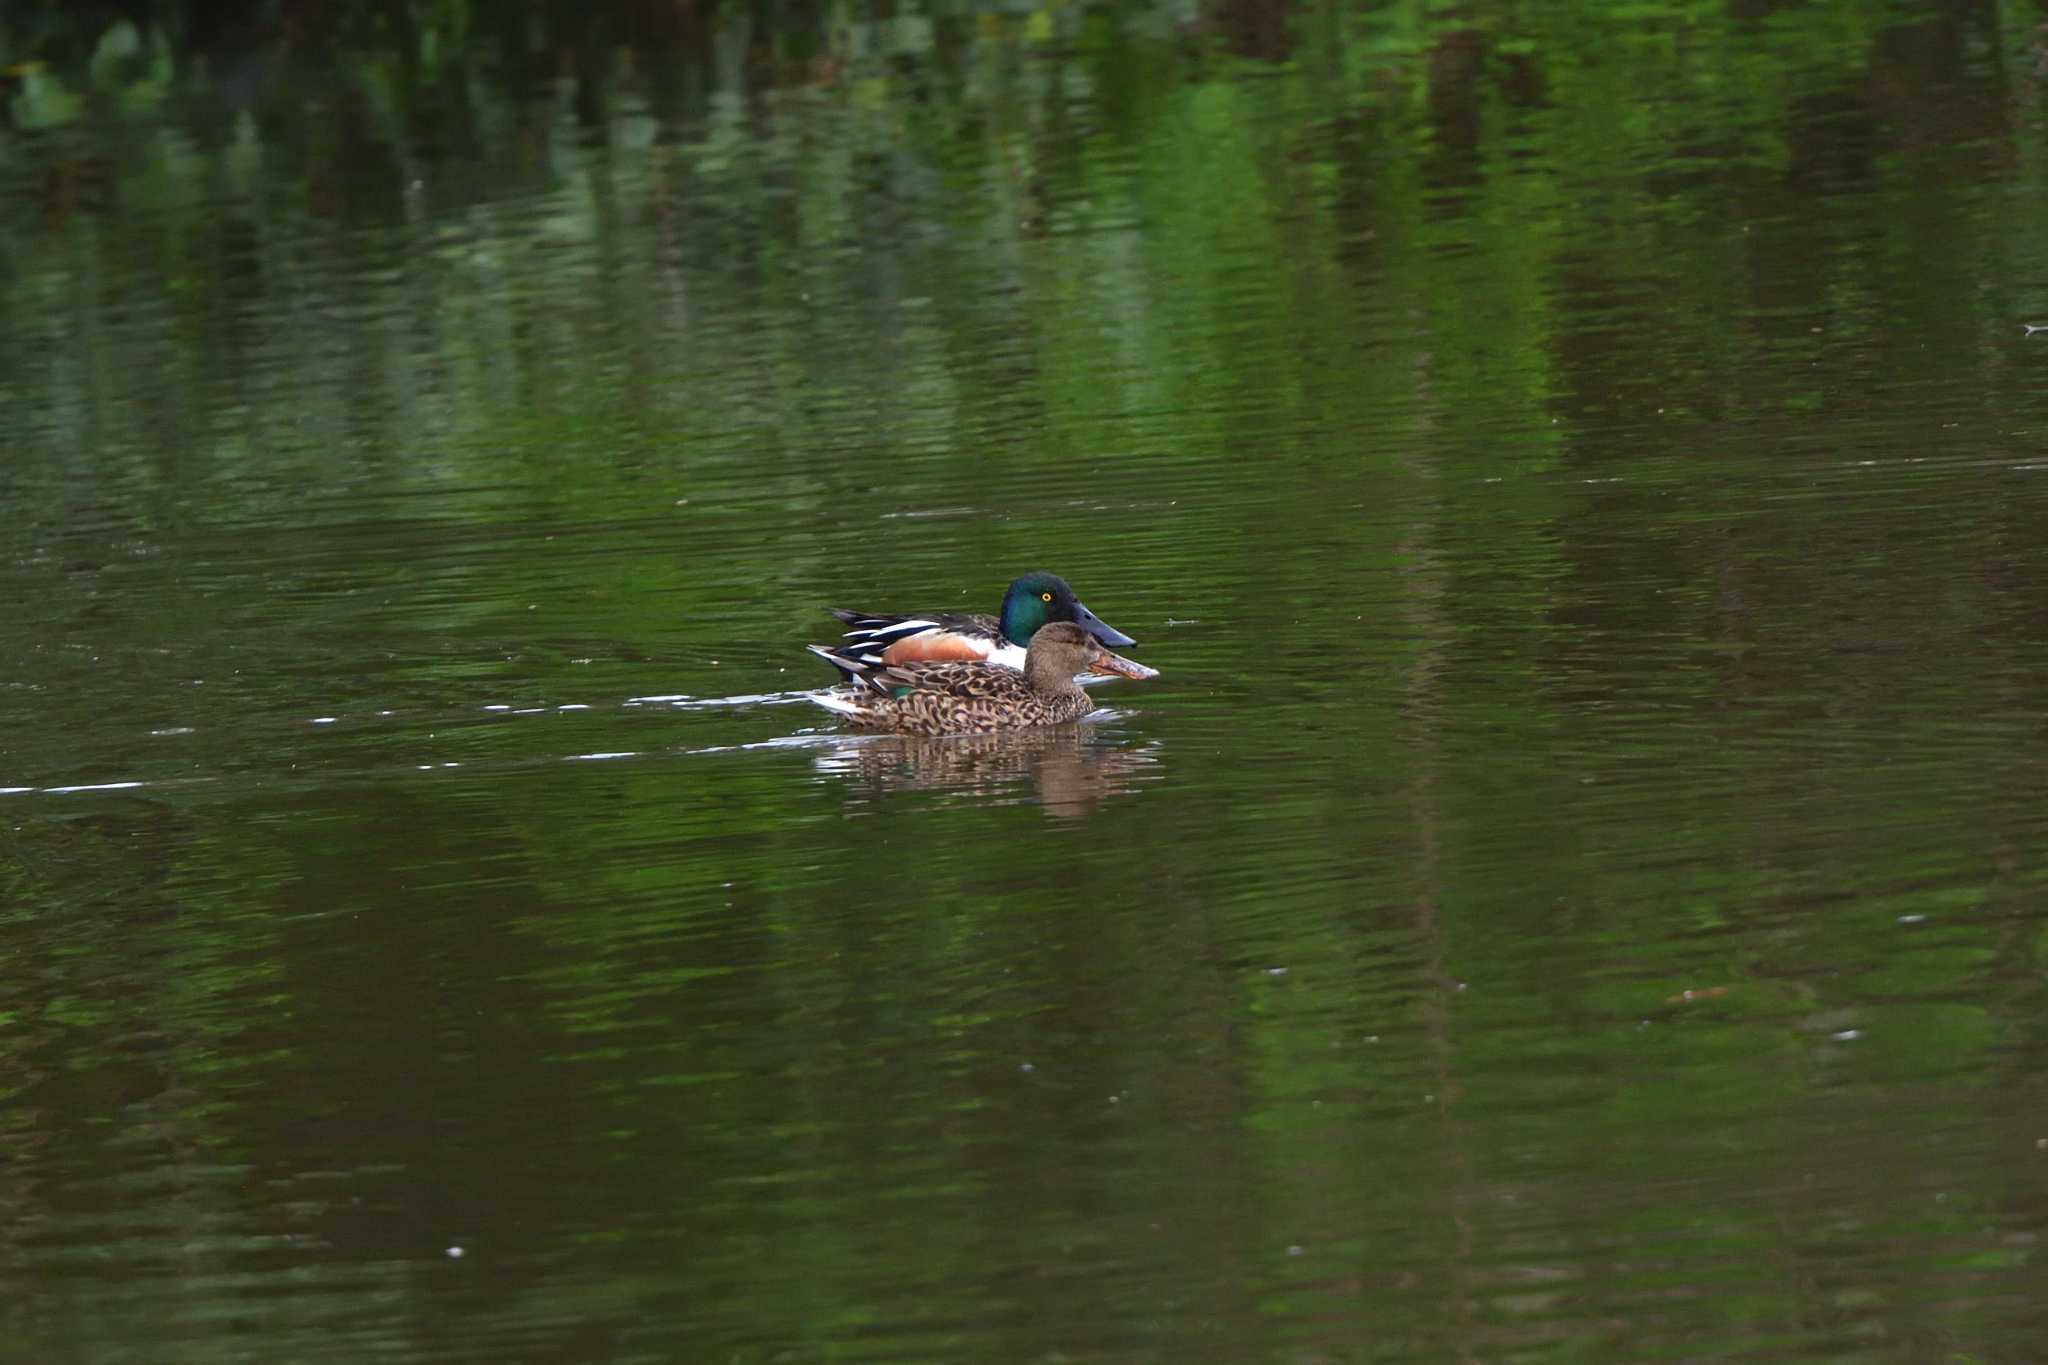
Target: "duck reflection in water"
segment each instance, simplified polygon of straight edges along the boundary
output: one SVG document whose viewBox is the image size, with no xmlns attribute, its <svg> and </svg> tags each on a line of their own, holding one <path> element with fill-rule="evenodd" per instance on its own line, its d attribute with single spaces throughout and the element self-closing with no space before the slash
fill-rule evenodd
<svg viewBox="0 0 2048 1365">
<path fill-rule="evenodd" d="M 934 737 L 902 735 L 848 736 L 844 743 L 817 756 L 818 771 L 853 780 L 859 788 L 876 795 L 906 791 L 947 792 L 1000 804 L 1036 800 L 1050 816 L 1066 819 L 1085 817 L 1104 801 L 1161 776 L 1157 745 L 1127 746 L 1115 744 L 1103 726 L 1086 724 L 1023 728 L 981 735 Z"/>
</svg>

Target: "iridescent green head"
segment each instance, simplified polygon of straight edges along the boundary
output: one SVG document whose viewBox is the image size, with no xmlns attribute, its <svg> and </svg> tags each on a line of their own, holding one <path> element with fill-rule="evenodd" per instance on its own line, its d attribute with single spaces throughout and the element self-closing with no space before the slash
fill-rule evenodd
<svg viewBox="0 0 2048 1365">
<path fill-rule="evenodd" d="M 1111 650 L 1136 645 L 1135 640 L 1109 626 L 1080 603 L 1067 583 L 1055 574 L 1038 572 L 1019 577 L 1009 587 L 1002 604 L 1001 625 L 1004 638 L 1017 645 L 1027 647 L 1033 635 L 1047 623 L 1063 621 L 1078 625 Z"/>
</svg>

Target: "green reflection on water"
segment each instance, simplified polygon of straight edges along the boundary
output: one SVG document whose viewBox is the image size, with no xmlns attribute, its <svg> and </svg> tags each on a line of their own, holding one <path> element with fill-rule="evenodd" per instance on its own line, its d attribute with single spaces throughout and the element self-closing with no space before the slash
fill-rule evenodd
<svg viewBox="0 0 2048 1365">
<path fill-rule="evenodd" d="M 639 37 L 451 5 L 227 55 L 173 29 L 7 29 L 12 139 L 0 164 L 8 503 L 3 882 L 0 1323 L 48 1359 L 869 1359 L 2024 1358 L 2044 1324 L 2024 1284 L 2039 1242 L 2039 635 L 2034 353 L 2017 338 L 2039 252 L 2031 17 L 2010 8 L 1919 18 L 1889 8 L 958 6 L 770 23 L 726 5 Z M 787 694 L 829 681 L 799 647 L 828 633 L 822 606 L 985 610 L 1016 571 L 1058 569 L 1164 671 L 1092 725 L 1012 742 L 938 745 L 850 739 Z"/>
</svg>

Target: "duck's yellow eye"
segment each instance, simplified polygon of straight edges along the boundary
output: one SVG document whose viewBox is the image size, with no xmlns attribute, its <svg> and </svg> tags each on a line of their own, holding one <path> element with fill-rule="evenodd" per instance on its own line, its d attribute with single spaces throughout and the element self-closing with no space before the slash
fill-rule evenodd
<svg viewBox="0 0 2048 1365">
<path fill-rule="evenodd" d="M 1046 592 L 1041 594 L 1041 599 L 1044 601 L 1049 603 L 1053 601 L 1053 594 Z"/>
</svg>

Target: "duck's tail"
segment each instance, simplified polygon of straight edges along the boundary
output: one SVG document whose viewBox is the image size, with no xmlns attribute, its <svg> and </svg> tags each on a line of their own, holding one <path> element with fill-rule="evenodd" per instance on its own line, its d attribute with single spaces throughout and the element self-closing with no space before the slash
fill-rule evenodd
<svg viewBox="0 0 2048 1365">
<path fill-rule="evenodd" d="M 836 691 L 812 692 L 808 700 L 827 710 L 859 720 L 869 716 L 869 702 L 863 693 Z"/>
<path fill-rule="evenodd" d="M 805 646 L 807 650 L 833 666 L 840 671 L 846 683 L 863 684 L 881 663 L 878 656 L 871 659 L 844 648 L 812 644 Z"/>
</svg>

